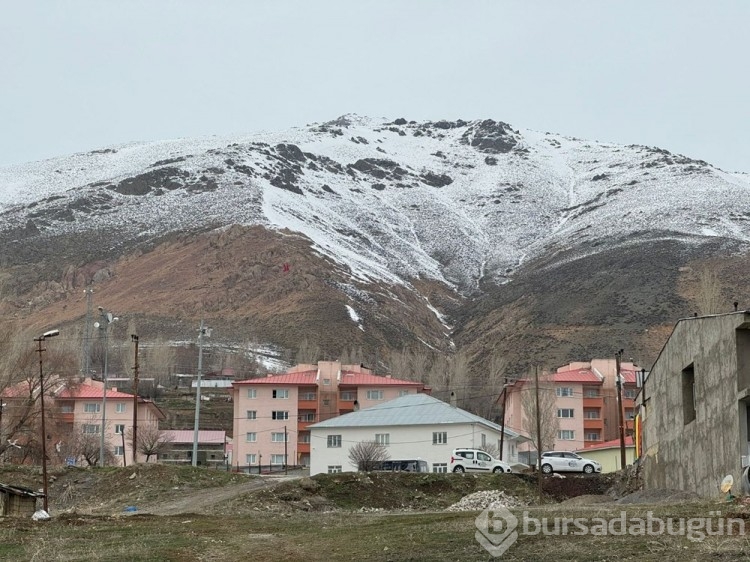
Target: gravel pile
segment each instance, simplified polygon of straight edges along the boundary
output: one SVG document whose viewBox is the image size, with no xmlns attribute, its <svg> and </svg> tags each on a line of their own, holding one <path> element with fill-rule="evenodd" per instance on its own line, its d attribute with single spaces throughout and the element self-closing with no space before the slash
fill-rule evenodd
<svg viewBox="0 0 750 562">
<path fill-rule="evenodd" d="M 500 490 L 481 490 L 463 497 L 460 501 L 447 508 L 447 511 L 481 511 L 495 504 L 510 508 L 515 507 L 520 507 L 526 505 L 523 501 Z"/>
</svg>

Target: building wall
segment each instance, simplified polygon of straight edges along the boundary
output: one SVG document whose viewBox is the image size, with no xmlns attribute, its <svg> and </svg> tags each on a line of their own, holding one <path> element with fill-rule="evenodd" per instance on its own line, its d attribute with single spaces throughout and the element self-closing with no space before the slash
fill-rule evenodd
<svg viewBox="0 0 750 562">
<path fill-rule="evenodd" d="M 447 468 L 452 450 L 461 447 L 479 447 L 482 443 L 482 434 L 485 434 L 485 443 L 499 446 L 500 432 L 479 424 L 468 424 L 440 424 L 409 426 L 358 427 L 350 428 L 312 428 L 311 433 L 311 460 L 310 471 L 311 475 L 328 472 L 328 466 L 340 466 L 342 472 L 353 472 L 357 470 L 348 457 L 350 448 L 359 442 L 375 440 L 375 434 L 388 434 L 390 443 L 387 447 L 390 459 L 421 459 L 428 462 L 432 471 L 435 463 L 445 464 Z M 433 432 L 447 432 L 447 442 L 443 444 L 433 444 Z M 341 447 L 328 447 L 328 435 L 341 435 Z M 504 449 L 508 451 L 515 448 L 506 436 Z M 517 461 L 505 455 L 506 462 Z"/>
<path fill-rule="evenodd" d="M 588 449 L 578 450 L 577 453 L 581 456 L 599 462 L 602 466 L 602 472 L 605 473 L 620 471 L 620 447 L 599 449 L 592 450 Z M 626 464 L 630 465 L 634 462 L 635 454 L 635 448 L 632 446 L 626 446 Z"/>
<path fill-rule="evenodd" d="M 750 394 L 750 363 L 747 359 L 750 353 L 750 314 L 740 313 L 680 320 L 649 374 L 641 396 L 644 459 L 643 463 L 644 485 L 648 488 L 666 488 L 692 491 L 704 496 L 715 496 L 724 475 L 731 474 L 738 483 L 741 477 L 741 455 L 747 455 L 748 416 L 745 408 Z M 685 369 L 693 364 L 695 420 L 688 421 L 690 412 L 686 381 L 691 380 Z"/>
</svg>

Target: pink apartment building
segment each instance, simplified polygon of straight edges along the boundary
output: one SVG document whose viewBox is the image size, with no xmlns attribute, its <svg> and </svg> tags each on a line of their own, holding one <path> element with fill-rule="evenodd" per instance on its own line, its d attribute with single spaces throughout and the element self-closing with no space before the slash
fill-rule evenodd
<svg viewBox="0 0 750 562">
<path fill-rule="evenodd" d="M 96 441 L 101 439 L 102 418 L 103 382 L 86 379 L 81 383 L 67 383 L 61 380 L 50 380 L 45 391 L 45 411 L 48 445 L 47 449 L 51 462 L 55 461 L 55 455 L 51 453 L 52 449 L 63 450 L 61 445 L 72 441 L 76 433 L 91 434 Z M 134 395 L 121 392 L 114 388 L 108 388 L 105 415 L 105 447 L 114 454 L 117 465 L 133 464 L 132 446 L 127 437 L 133 425 Z M 6 419 L 26 407 L 25 403 L 30 399 L 38 402 L 38 388 L 29 389 L 29 383 L 25 382 L 5 389 L 2 394 Z M 138 430 L 150 427 L 158 428 L 159 421 L 165 419 L 165 415 L 152 401 L 138 397 Z M 18 437 L 21 443 L 29 441 L 28 432 L 38 433 L 38 427 L 22 428 Z M 37 412 L 29 421 L 37 424 L 39 416 Z M 145 462 L 145 456 L 138 455 L 137 462 Z M 77 464 L 84 462 L 79 458 L 73 458 Z"/>
<path fill-rule="evenodd" d="M 554 411 L 542 415 L 557 417 L 558 427 L 554 450 L 577 450 L 619 438 L 619 423 L 616 390 L 616 363 L 614 359 L 596 359 L 589 362 L 574 362 L 559 368 L 555 372 L 542 377 L 555 391 Z M 528 437 L 524 422 L 525 413 L 522 405 L 522 392 L 533 392 L 533 382 L 528 379 L 517 379 L 507 390 L 505 421 L 507 427 Z M 637 367 L 632 363 L 622 362 L 620 372 L 624 380 L 622 395 L 626 434 L 632 433 L 634 413 L 634 400 L 637 392 L 636 381 Z M 533 450 L 533 444 L 526 443 L 527 450 Z"/>
<path fill-rule="evenodd" d="M 287 373 L 234 382 L 233 387 L 234 419 L 233 428 L 233 457 L 235 466 L 300 464 L 310 465 L 310 432 L 307 426 L 362 408 L 366 408 L 408 394 L 430 391 L 422 383 L 373 374 L 371 370 L 359 365 L 344 365 L 336 361 L 322 361 L 316 364 L 301 364 L 290 369 Z"/>
</svg>

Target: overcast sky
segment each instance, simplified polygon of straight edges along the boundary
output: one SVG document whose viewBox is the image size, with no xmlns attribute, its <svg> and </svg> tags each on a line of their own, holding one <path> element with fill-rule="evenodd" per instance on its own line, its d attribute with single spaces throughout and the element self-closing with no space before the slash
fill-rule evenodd
<svg viewBox="0 0 750 562">
<path fill-rule="evenodd" d="M 420 120 L 493 118 L 521 127 L 604 141 L 653 145 L 709 161 L 727 170 L 750 171 L 750 1 L 549 1 L 331 0 L 79 1 L 0 0 L 0 166 L 72 153 L 123 142 L 276 130 L 328 120 L 349 112 L 371 116 Z"/>
</svg>

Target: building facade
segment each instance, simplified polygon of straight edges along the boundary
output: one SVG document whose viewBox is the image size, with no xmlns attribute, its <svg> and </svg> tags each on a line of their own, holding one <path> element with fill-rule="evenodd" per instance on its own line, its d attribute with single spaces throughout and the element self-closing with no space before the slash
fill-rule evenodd
<svg viewBox="0 0 750 562">
<path fill-rule="evenodd" d="M 619 419 L 616 380 L 616 359 L 596 359 L 589 362 L 576 362 L 560 367 L 554 372 L 541 375 L 540 392 L 554 392 L 554 400 L 541 400 L 541 405 L 551 410 L 542 413 L 543 419 L 554 417 L 558 427 L 554 444 L 554 450 L 579 450 L 619 438 Z M 534 407 L 524 407 L 524 395 L 534 393 L 534 381 L 529 379 L 517 379 L 507 387 L 505 422 L 506 426 L 526 436 L 530 433 L 528 429 L 535 415 Z M 619 368 L 622 379 L 622 405 L 625 433 L 632 435 L 635 413 L 635 400 L 637 393 L 636 376 L 637 366 L 630 362 L 623 362 Z M 532 450 L 533 444 L 528 442 L 524 450 Z"/>
<path fill-rule="evenodd" d="M 737 492 L 742 489 L 741 483 L 750 455 L 750 310 L 727 314 L 683 319 L 678 322 L 647 377 L 639 396 L 643 457 L 640 461 L 643 467 L 644 487 L 649 488 L 665 488 L 691 491 L 703 496 L 716 496 L 723 477 L 733 475 Z"/>
<path fill-rule="evenodd" d="M 234 419 L 233 426 L 233 462 L 235 467 L 258 465 L 309 465 L 311 446 L 310 425 L 405 395 L 426 392 L 422 383 L 373 374 L 371 370 L 359 365 L 344 365 L 335 361 L 323 361 L 315 365 L 309 364 L 297 365 L 286 373 L 235 382 L 233 386 Z"/>
<path fill-rule="evenodd" d="M 427 462 L 432 472 L 447 472 L 452 450 L 458 448 L 496 448 L 500 451 L 502 427 L 494 423 L 425 394 L 409 394 L 374 406 L 324 421 L 310 426 L 311 438 L 310 474 L 357 471 L 357 467 L 349 457 L 350 448 L 361 442 L 375 442 L 384 446 L 390 460 L 423 460 Z M 503 459 L 510 464 L 518 463 L 518 443 L 524 438 L 507 428 L 502 443 Z"/>
<path fill-rule="evenodd" d="M 203 466 L 216 468 L 228 464 L 226 432 L 219 430 L 199 430 L 197 446 L 197 466 Z M 158 461 L 167 464 L 192 464 L 194 435 L 194 430 L 164 430 L 165 441 L 169 443 L 168 450 L 158 456 Z"/>
</svg>

